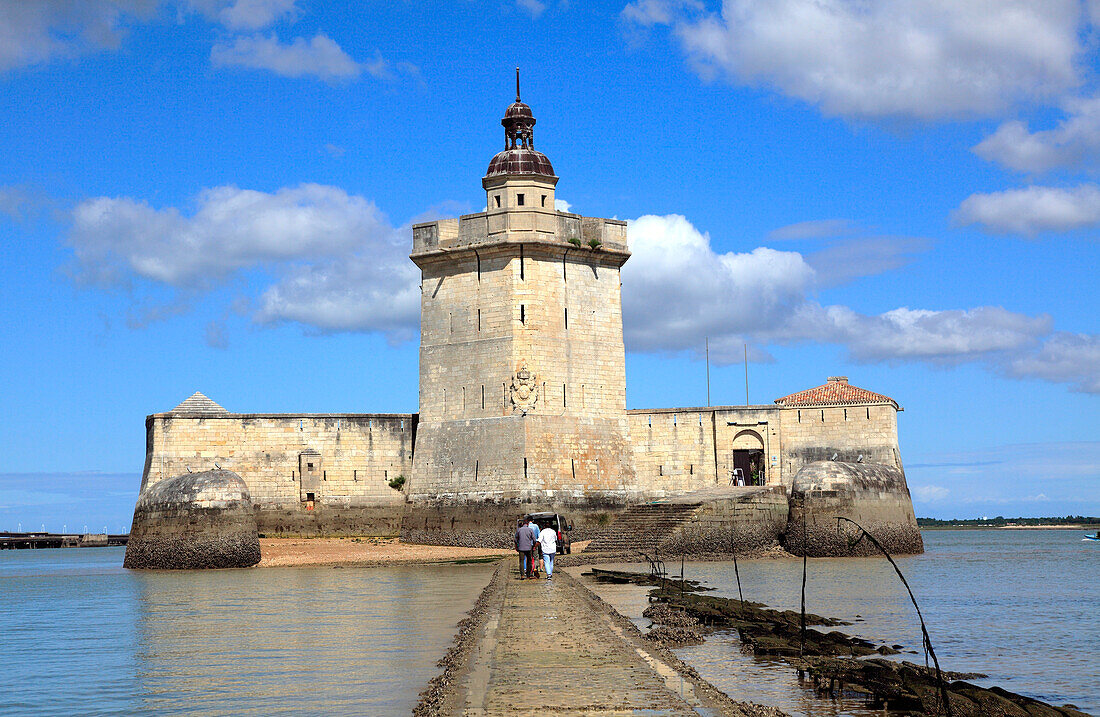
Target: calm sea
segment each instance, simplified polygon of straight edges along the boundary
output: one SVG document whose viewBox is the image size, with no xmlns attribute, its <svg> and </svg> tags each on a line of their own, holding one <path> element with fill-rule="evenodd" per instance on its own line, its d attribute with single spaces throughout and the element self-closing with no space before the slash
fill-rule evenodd
<svg viewBox="0 0 1100 717">
<path fill-rule="evenodd" d="M 1071 703 L 1092 714 L 1100 715 L 1100 661 L 1095 650 L 1100 641 L 1097 588 L 1100 571 L 1100 542 L 1082 541 L 1083 531 L 1053 530 L 925 531 L 926 554 L 897 559 L 924 613 L 933 645 L 944 669 L 987 673 L 991 678 L 976 683 L 1001 687 L 1058 705 Z M 921 645 L 920 628 L 906 591 L 885 559 L 810 559 L 807 582 L 807 611 L 854 621 L 854 626 L 840 629 L 871 639 L 916 650 Z M 712 635 L 704 645 L 677 650 L 678 655 L 734 698 L 774 705 L 794 715 L 882 715 L 856 700 L 821 700 L 798 682 L 795 672 L 780 661 L 743 654 L 735 632 Z M 789 560 L 738 561 L 744 597 L 779 608 L 798 610 L 802 561 Z M 722 596 L 737 597 L 733 563 L 686 563 L 686 577 L 704 581 Z M 593 586 L 605 599 L 641 623 L 646 590 L 631 586 Z M 900 658 L 923 664 L 923 655 L 904 655 Z M 678 575 L 680 564 L 673 559 L 667 568 Z"/>
<path fill-rule="evenodd" d="M 249 714 L 408 715 L 426 683 L 439 671 L 435 664 L 452 642 L 457 621 L 468 611 L 491 576 L 492 565 L 349 568 L 286 568 L 174 573 L 139 573 L 122 570 L 123 548 L 2 551 L 0 555 L 0 622 L 3 626 L 4 667 L 0 674 L 0 715 L 211 714 Z"/>
</svg>

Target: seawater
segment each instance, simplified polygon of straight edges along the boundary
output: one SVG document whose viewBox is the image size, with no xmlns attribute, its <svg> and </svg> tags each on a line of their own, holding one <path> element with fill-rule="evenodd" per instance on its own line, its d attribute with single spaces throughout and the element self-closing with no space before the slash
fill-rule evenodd
<svg viewBox="0 0 1100 717">
<path fill-rule="evenodd" d="M 408 715 L 453 640 L 456 625 L 491 578 L 492 565 L 432 565 L 359 568 L 312 567 L 180 572 L 135 572 L 122 570 L 123 548 L 66 549 L 0 552 L 0 622 L 3 626 L 4 669 L 0 674 L 0 715 L 249 714 Z"/>
<path fill-rule="evenodd" d="M 896 558 L 923 612 L 936 654 L 945 670 L 988 673 L 989 679 L 973 681 L 984 686 L 994 685 L 1058 705 L 1072 703 L 1086 712 L 1100 716 L 1100 665 L 1094 648 L 1100 643 L 1100 618 L 1097 614 L 1096 578 L 1100 573 L 1100 543 L 1083 541 L 1083 531 L 1055 530 L 925 530 L 926 554 Z M 852 621 L 853 626 L 837 628 L 874 641 L 921 651 L 920 624 L 903 585 L 887 561 L 877 557 L 808 560 L 806 607 L 809 612 Z M 821 699 L 797 680 L 796 673 L 782 661 L 742 653 L 736 632 L 723 632 L 710 636 L 703 645 L 677 649 L 677 654 L 707 679 L 737 699 L 773 705 L 795 715 L 882 715 L 857 699 Z M 780 609 L 799 610 L 802 560 L 792 559 L 738 561 L 743 597 Z M 687 563 L 686 578 L 702 581 L 723 597 L 738 597 L 733 563 Z M 643 626 L 647 590 L 633 586 L 588 585 Z M 673 556 L 665 556 L 669 572 L 679 575 L 680 563 Z M 893 657 L 924 664 L 923 653 Z"/>
</svg>

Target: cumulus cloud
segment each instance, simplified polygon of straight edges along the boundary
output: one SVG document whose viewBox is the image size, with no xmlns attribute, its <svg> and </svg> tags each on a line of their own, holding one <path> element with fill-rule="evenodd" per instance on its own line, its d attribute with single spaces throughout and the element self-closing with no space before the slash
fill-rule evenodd
<svg viewBox="0 0 1100 717">
<path fill-rule="evenodd" d="M 702 346 L 704 336 L 718 336 L 763 330 L 782 321 L 801 303 L 813 284 L 814 272 L 798 253 L 778 251 L 761 247 L 747 253 L 715 253 L 710 245 L 710 239 L 680 215 L 656 216 L 646 215 L 628 223 L 628 233 L 632 257 L 623 269 L 623 306 L 626 341 L 632 350 L 682 350 Z"/>
<path fill-rule="evenodd" d="M 212 22 L 216 22 L 231 30 L 256 30 L 264 28 L 281 19 L 292 16 L 297 13 L 296 0 L 188 0 L 189 6 Z"/>
<path fill-rule="evenodd" d="M 392 345 L 415 338 L 419 323 L 420 295 L 418 284 L 420 272 L 407 258 L 407 241 L 399 244 L 378 245 L 368 252 L 361 252 L 344 259 L 296 269 L 292 274 L 264 292 L 257 318 L 263 323 L 296 322 L 326 332 L 351 331 L 376 331 L 384 334 Z"/>
<path fill-rule="evenodd" d="M 1078 60 L 1085 49 L 1082 28 L 1088 19 L 1079 0 L 897 0 L 875 3 L 858 0 L 724 0 L 720 14 L 704 12 L 697 3 L 680 0 L 643 0 L 626 5 L 621 17 L 635 25 L 669 24 L 690 62 L 704 76 L 723 76 L 739 84 L 769 86 L 788 96 L 820 106 L 825 114 L 859 118 L 927 119 L 992 114 L 1023 100 L 1056 98 L 1081 84 Z"/>
<path fill-rule="evenodd" d="M 106 285 L 131 283 L 136 279 L 172 286 L 189 293 L 207 290 L 242 272 L 262 269 L 278 277 L 262 291 L 254 318 L 261 323 L 295 322 L 322 331 L 379 331 L 395 343 L 415 336 L 419 313 L 418 270 L 407 258 L 409 227 L 393 228 L 373 202 L 331 186 L 304 184 L 269 193 L 226 186 L 201 191 L 190 214 L 173 207 L 158 209 L 131 198 L 92 198 L 75 208 L 69 241 L 74 253 L 74 274 L 78 280 Z M 140 300 L 130 323 L 134 329 L 188 310 L 187 301 L 141 305 Z M 224 321 L 212 321 L 206 326 L 205 343 L 218 349 L 227 346 Z M 248 298 L 239 298 L 230 309 L 237 313 L 248 312 Z"/>
<path fill-rule="evenodd" d="M 22 1 L 0 2 L 0 72 L 14 68 L 43 63 L 58 57 L 70 57 L 94 50 L 116 48 L 120 43 L 129 20 L 147 18 L 158 4 L 157 0 L 44 0 Z"/>
<path fill-rule="evenodd" d="M 207 285 L 245 267 L 298 259 L 343 255 L 366 244 L 388 241 L 393 231 L 373 202 L 330 186 L 306 184 L 269 193 L 226 186 L 204 190 L 197 198 L 195 211 L 189 216 L 174 207 L 158 209 L 128 197 L 86 199 L 75 208 L 69 243 L 74 250 L 77 277 L 87 281 L 111 283 L 132 275 L 178 287 Z"/>
<path fill-rule="evenodd" d="M 1003 124 L 995 132 L 972 149 L 978 156 L 1017 171 L 1039 173 L 1061 168 L 1076 169 L 1094 169 L 1100 165 L 1100 98 L 1069 100 L 1065 105 L 1069 116 L 1054 129 L 1030 132 L 1026 123 L 1012 120 Z"/>
<path fill-rule="evenodd" d="M 289 43 L 282 43 L 274 36 L 251 35 L 236 37 L 231 44 L 223 43 L 216 44 L 211 51 L 211 62 L 216 66 L 231 66 L 267 70 L 286 77 L 296 77 L 313 76 L 330 81 L 352 79 L 359 76 L 364 69 L 376 76 L 385 76 L 388 69 L 384 61 L 379 58 L 364 65 L 355 61 L 334 41 L 321 32 L 308 40 L 299 36 Z"/>
<path fill-rule="evenodd" d="M 975 193 L 963 201 L 953 215 L 954 222 L 959 225 L 980 225 L 983 230 L 992 233 L 1011 233 L 1031 236 L 1043 232 L 1064 232 L 1100 225 L 1100 187 L 1094 184 L 1082 184 L 1072 188 L 1037 186 L 987 193 Z"/>
<path fill-rule="evenodd" d="M 1008 311 L 1000 307 L 980 307 L 968 310 L 930 310 L 902 307 L 876 315 L 864 315 L 844 306 L 821 307 L 807 302 L 785 324 L 771 332 L 776 339 L 809 340 L 844 344 L 854 360 L 866 362 L 915 360 L 938 364 L 948 364 L 986 359 L 1033 346 L 1052 329 L 1049 316 L 1032 317 Z"/>
<path fill-rule="evenodd" d="M 555 199 L 554 206 L 557 211 L 567 212 L 571 212 L 571 204 L 565 200 L 559 199 Z"/>
<path fill-rule="evenodd" d="M 806 342 L 844 345 L 854 361 L 867 362 L 911 361 L 943 366 L 975 361 L 1001 373 L 1009 363 L 1031 355 L 1036 365 L 1019 363 L 1016 371 L 1059 381 L 1061 376 L 1078 376 L 1089 371 L 1090 351 L 1055 350 L 1058 345 L 1046 340 L 1053 328 L 1050 316 L 1029 316 L 991 305 L 956 311 L 901 307 L 875 315 L 863 314 L 845 306 L 823 306 L 814 299 L 817 289 L 828 284 L 810 257 L 761 247 L 745 253 L 715 253 L 708 237 L 680 215 L 642 217 L 627 224 L 632 258 L 623 268 L 623 305 L 625 338 L 629 351 L 699 351 L 709 336 L 712 360 L 721 364 L 741 361 L 743 341 L 758 346 Z M 758 349 L 753 360 L 770 360 L 766 350 Z M 1050 366 L 1064 356 L 1065 367 Z"/>
<path fill-rule="evenodd" d="M 1024 378 L 1035 378 L 1058 383 L 1069 383 L 1076 391 L 1100 395 L 1100 336 L 1060 332 L 1054 334 L 1035 352 L 1019 356 L 1007 363 L 1004 370 L 1010 376 Z"/>
</svg>

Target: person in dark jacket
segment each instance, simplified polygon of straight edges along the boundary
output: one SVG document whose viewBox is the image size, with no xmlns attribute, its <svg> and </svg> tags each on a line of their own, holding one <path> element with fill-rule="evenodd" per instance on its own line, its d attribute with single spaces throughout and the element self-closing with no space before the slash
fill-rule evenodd
<svg viewBox="0 0 1100 717">
<path fill-rule="evenodd" d="M 516 531 L 515 540 L 515 546 L 520 558 L 520 580 L 525 578 L 533 576 L 532 551 L 534 547 L 534 537 L 529 527 L 529 520 L 524 520 L 520 521 Z"/>
</svg>

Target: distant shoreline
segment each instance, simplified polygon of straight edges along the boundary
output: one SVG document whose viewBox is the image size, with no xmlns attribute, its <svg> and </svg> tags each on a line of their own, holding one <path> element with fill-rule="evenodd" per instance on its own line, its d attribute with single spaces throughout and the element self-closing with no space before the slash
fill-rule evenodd
<svg viewBox="0 0 1100 717">
<path fill-rule="evenodd" d="M 1096 524 L 1040 524 L 1038 525 L 953 525 L 919 526 L 920 531 L 932 530 L 936 531 L 941 530 L 1065 530 L 1094 532 L 1100 529 Z"/>
</svg>

